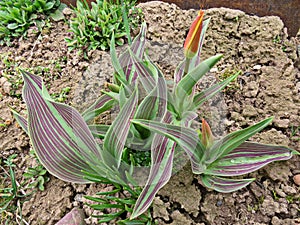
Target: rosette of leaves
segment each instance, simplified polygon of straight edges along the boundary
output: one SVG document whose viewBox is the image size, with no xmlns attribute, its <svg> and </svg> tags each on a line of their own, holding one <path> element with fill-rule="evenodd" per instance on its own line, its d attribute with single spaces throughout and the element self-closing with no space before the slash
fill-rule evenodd
<svg viewBox="0 0 300 225">
<path fill-rule="evenodd" d="M 2 0 L 0 3 L 0 44 L 9 43 L 12 38 L 21 36 L 26 34 L 26 33 L 30 25 L 35 25 L 39 28 L 41 28 L 43 23 L 44 18 L 40 15 L 51 15 L 55 18 L 59 15 L 59 7 L 65 7 L 61 5 L 59 0 L 6 0 Z M 54 11 L 57 10 L 57 12 Z"/>
<path fill-rule="evenodd" d="M 201 49 L 205 33 L 210 19 L 199 21 L 200 25 L 199 37 L 195 39 L 199 42 L 195 55 L 189 58 L 185 58 L 179 65 L 174 74 L 174 82 L 168 86 L 163 74 L 144 52 L 145 44 L 146 24 L 142 24 L 140 33 L 126 50 L 118 57 L 116 53 L 114 35 L 111 41 L 111 58 L 115 70 L 113 84 L 108 85 L 110 91 L 104 91 L 100 98 L 82 114 L 72 107 L 61 103 L 54 102 L 46 90 L 40 77 L 23 71 L 24 82 L 23 97 L 27 106 L 28 114 L 27 120 L 14 112 L 16 118 L 29 136 L 33 146 L 40 161 L 50 173 L 65 181 L 80 183 L 87 183 L 92 181 L 116 184 L 131 190 L 134 201 L 113 201 L 118 203 L 111 207 L 122 210 L 130 213 L 130 218 L 140 222 L 140 216 L 148 210 L 156 194 L 170 179 L 173 167 L 174 155 L 181 151 L 185 152 L 191 162 L 192 171 L 201 176 L 203 185 L 218 191 L 225 192 L 235 191 L 250 183 L 254 179 L 232 179 L 231 176 L 244 174 L 254 171 L 271 162 L 278 160 L 286 160 L 299 153 L 286 147 L 270 146 L 254 143 L 244 142 L 250 137 L 268 125 L 272 119 L 267 119 L 246 129 L 229 134 L 219 140 L 214 139 L 208 126 L 203 120 L 203 128 L 200 135 L 190 127 L 191 123 L 197 116 L 196 112 L 199 107 L 237 77 L 238 73 L 198 93 L 195 92 L 195 86 L 204 75 L 221 59 L 222 55 L 213 56 L 203 61 L 200 60 Z M 136 172 L 140 168 L 135 157 L 137 151 L 149 151 L 151 155 L 151 163 L 147 180 L 144 184 L 140 184 Z M 120 111 L 111 125 L 89 124 L 92 119 L 117 106 Z M 106 199 L 95 199 L 109 206 Z M 142 190 L 132 188 L 139 185 L 143 186 Z"/>
<path fill-rule="evenodd" d="M 66 38 L 70 51 L 76 48 L 85 53 L 91 50 L 99 49 L 104 50 L 109 49 L 111 39 L 113 34 L 115 35 L 117 45 L 122 45 L 126 36 L 126 30 L 123 18 L 124 12 L 127 16 L 130 11 L 130 16 L 128 19 L 128 23 L 133 30 L 139 24 L 142 14 L 140 9 L 136 8 L 135 5 L 136 1 L 128 0 L 124 0 L 122 5 L 120 0 L 96 0 L 95 2 L 91 2 L 91 9 L 86 1 L 77 0 L 77 8 L 74 8 L 75 17 L 70 20 L 70 30 L 72 33 L 72 37 Z"/>
</svg>

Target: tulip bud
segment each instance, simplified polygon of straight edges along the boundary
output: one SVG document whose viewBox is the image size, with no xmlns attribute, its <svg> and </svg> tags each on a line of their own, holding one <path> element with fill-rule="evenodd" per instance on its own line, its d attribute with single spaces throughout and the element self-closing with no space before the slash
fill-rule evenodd
<svg viewBox="0 0 300 225">
<path fill-rule="evenodd" d="M 213 144 L 213 140 L 214 138 L 210 127 L 208 123 L 203 119 L 202 120 L 202 131 L 201 140 L 203 145 L 207 148 L 208 148 Z"/>
<path fill-rule="evenodd" d="M 191 26 L 185 41 L 184 46 L 184 51 L 185 57 L 189 59 L 194 57 L 196 54 L 198 50 L 200 39 L 201 34 L 203 25 L 201 24 L 203 23 L 204 11 L 202 10 L 200 10 L 197 17 L 196 18 L 193 22 Z"/>
</svg>

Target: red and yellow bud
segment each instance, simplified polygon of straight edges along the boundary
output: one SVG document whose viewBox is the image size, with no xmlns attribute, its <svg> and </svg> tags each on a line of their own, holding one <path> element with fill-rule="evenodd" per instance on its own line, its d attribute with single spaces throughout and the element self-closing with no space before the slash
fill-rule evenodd
<svg viewBox="0 0 300 225">
<path fill-rule="evenodd" d="M 203 145 L 207 148 L 209 148 L 213 143 L 214 139 L 211 129 L 209 125 L 206 121 L 207 120 L 202 119 L 202 130 L 201 141 Z"/>
<path fill-rule="evenodd" d="M 184 53 L 186 58 L 190 58 L 194 57 L 198 50 L 200 39 L 202 29 L 203 25 L 204 11 L 202 10 L 200 10 L 197 17 L 196 18 L 193 22 L 191 26 L 185 41 L 184 46 Z"/>
</svg>

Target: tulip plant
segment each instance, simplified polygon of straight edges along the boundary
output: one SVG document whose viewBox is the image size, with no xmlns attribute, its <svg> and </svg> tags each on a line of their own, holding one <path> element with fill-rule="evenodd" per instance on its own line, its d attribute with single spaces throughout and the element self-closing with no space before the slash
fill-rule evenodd
<svg viewBox="0 0 300 225">
<path fill-rule="evenodd" d="M 181 152 L 186 154 L 191 163 L 193 173 L 200 175 L 203 186 L 221 192 L 230 192 L 243 188 L 255 179 L 249 178 L 233 178 L 256 170 L 273 161 L 290 159 L 297 152 L 286 147 L 260 144 L 245 141 L 271 123 L 272 118 L 268 118 L 245 129 L 231 133 L 220 139 L 215 139 L 207 122 L 203 118 L 201 132 L 191 128 L 191 123 L 197 116 L 197 111 L 202 104 L 224 88 L 240 74 L 238 73 L 200 92 L 195 92 L 195 86 L 204 75 L 221 59 L 223 55 L 217 55 L 201 61 L 200 55 L 205 33 L 210 19 L 204 19 L 204 11 L 201 10 L 191 27 L 184 45 L 185 58 L 178 66 L 174 75 L 174 80 L 170 86 L 161 72 L 145 53 L 146 24 L 142 25 L 140 32 L 128 49 L 118 57 L 115 50 L 114 37 L 111 42 L 111 58 L 115 71 L 113 75 L 114 81 L 103 93 L 97 101 L 81 114 L 72 107 L 52 100 L 43 83 L 41 78 L 27 72 L 22 71 L 25 83 L 23 90 L 23 97 L 27 106 L 28 114 L 27 120 L 14 111 L 16 119 L 28 134 L 38 157 L 47 170 L 55 176 L 65 181 L 79 183 L 89 183 L 99 177 L 103 180 L 119 184 L 125 187 L 143 186 L 131 212 L 131 219 L 137 218 L 147 211 L 157 192 L 170 180 L 175 155 Z M 151 163 L 145 184 L 139 184 L 139 170 L 142 165 L 137 164 L 137 155 L 141 152 L 151 152 Z M 120 109 L 119 113 L 111 125 L 93 124 L 91 121 L 102 113 L 116 107 Z"/>
</svg>

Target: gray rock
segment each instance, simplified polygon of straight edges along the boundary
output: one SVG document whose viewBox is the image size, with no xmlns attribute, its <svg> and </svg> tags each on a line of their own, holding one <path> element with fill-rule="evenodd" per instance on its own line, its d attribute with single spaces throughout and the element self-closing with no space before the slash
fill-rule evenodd
<svg viewBox="0 0 300 225">
<path fill-rule="evenodd" d="M 84 220 L 85 218 L 85 216 L 83 210 L 78 208 L 73 208 L 70 212 L 65 215 L 60 221 L 55 224 L 58 225 L 84 225 L 86 224 Z"/>
</svg>

